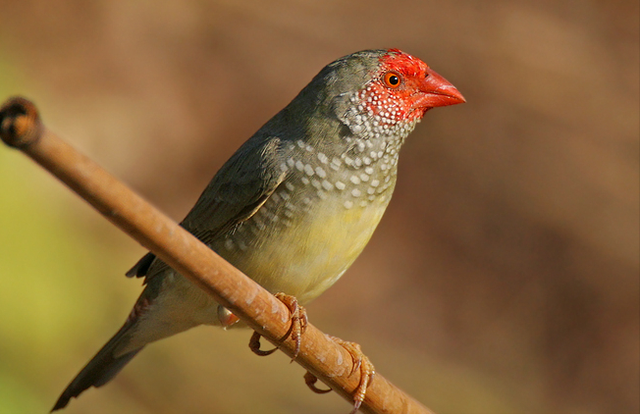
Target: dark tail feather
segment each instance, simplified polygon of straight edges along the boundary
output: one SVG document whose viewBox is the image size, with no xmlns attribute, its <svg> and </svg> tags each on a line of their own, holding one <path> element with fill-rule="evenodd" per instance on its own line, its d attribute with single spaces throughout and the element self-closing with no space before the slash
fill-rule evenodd
<svg viewBox="0 0 640 414">
<path fill-rule="evenodd" d="M 92 386 L 99 387 L 110 381 L 142 348 L 130 352 L 114 358 L 114 352 L 118 346 L 122 344 L 122 340 L 125 339 L 127 332 L 132 324 L 126 323 L 114 336 L 90 361 L 67 387 L 59 398 L 52 410 L 52 412 L 63 408 L 67 405 L 71 398 L 76 397 L 84 391 Z"/>
</svg>

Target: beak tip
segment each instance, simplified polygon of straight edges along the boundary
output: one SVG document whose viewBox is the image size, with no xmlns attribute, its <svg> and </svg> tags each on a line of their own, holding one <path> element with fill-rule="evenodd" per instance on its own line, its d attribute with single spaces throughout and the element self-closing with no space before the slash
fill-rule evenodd
<svg viewBox="0 0 640 414">
<path fill-rule="evenodd" d="M 459 104 L 466 103 L 466 99 L 456 88 L 452 87 L 446 90 L 439 93 L 436 100 L 437 102 L 437 106 L 447 106 Z"/>
<path fill-rule="evenodd" d="M 456 87 L 449 83 L 446 87 L 447 88 L 442 88 L 443 90 L 441 91 L 442 95 L 447 96 L 450 100 L 450 104 L 457 104 L 466 103 L 466 99 L 464 97 Z"/>
<path fill-rule="evenodd" d="M 424 91 L 431 96 L 432 103 L 436 106 L 446 106 L 464 103 L 467 101 L 455 86 L 433 70 L 429 70 L 428 75 L 425 79 Z"/>
</svg>

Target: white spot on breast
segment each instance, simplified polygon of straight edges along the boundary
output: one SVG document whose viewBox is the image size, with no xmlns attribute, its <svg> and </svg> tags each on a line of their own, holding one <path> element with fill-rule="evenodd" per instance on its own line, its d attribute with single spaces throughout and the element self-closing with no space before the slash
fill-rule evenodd
<svg viewBox="0 0 640 414">
<path fill-rule="evenodd" d="M 321 163 L 326 164 L 328 163 L 328 158 L 324 153 L 320 152 L 317 155 L 318 158 Z"/>
<path fill-rule="evenodd" d="M 287 189 L 288 190 L 292 192 L 293 190 L 294 192 L 295 187 L 291 182 L 287 181 L 286 183 L 285 181 L 285 186 Z"/>
<path fill-rule="evenodd" d="M 227 250 L 233 250 L 235 247 L 234 243 L 232 239 L 229 238 L 225 240 L 224 245 Z"/>
<path fill-rule="evenodd" d="M 306 164 L 304 167 L 304 171 L 307 175 L 312 176 L 314 175 L 314 171 L 313 167 L 309 164 Z"/>
<path fill-rule="evenodd" d="M 328 191 L 331 191 L 333 189 L 333 185 L 328 181 L 327 180 L 323 180 L 322 183 L 322 187 Z M 337 183 L 336 184 L 337 186 Z"/>
<path fill-rule="evenodd" d="M 306 177 L 305 176 L 301 177 L 301 180 L 304 185 L 308 185 L 310 184 L 310 180 Z"/>
<path fill-rule="evenodd" d="M 361 195 L 361 191 L 357 189 L 353 189 L 351 192 L 351 195 L 354 197 L 359 197 Z"/>
<path fill-rule="evenodd" d="M 287 165 L 285 164 L 287 163 L 283 163 L 281 164 L 280 165 L 280 169 L 282 172 L 286 172 L 288 169 Z"/>
<path fill-rule="evenodd" d="M 366 168 L 365 169 L 365 173 L 371 175 L 372 175 L 374 171 L 372 167 L 368 167 Z"/>
<path fill-rule="evenodd" d="M 336 181 L 335 183 L 335 187 L 339 190 L 344 190 L 346 186 L 343 182 L 339 181 Z"/>
<path fill-rule="evenodd" d="M 326 177 L 326 173 L 324 169 L 320 167 L 316 167 L 315 169 L 315 173 L 321 178 L 325 178 Z"/>
<path fill-rule="evenodd" d="M 350 178 L 350 181 L 354 184 L 360 184 L 360 178 L 358 176 L 354 175 L 353 174 Z"/>
<path fill-rule="evenodd" d="M 361 181 L 366 182 L 369 180 L 369 175 L 365 174 L 366 173 L 361 173 L 360 176 Z"/>
<path fill-rule="evenodd" d="M 352 202 L 348 200 L 344 202 L 344 207 L 347 209 L 351 209 L 353 206 L 353 202 Z"/>
<path fill-rule="evenodd" d="M 304 169 L 304 164 L 300 161 L 296 161 L 295 166 L 299 171 L 303 171 Z"/>
</svg>

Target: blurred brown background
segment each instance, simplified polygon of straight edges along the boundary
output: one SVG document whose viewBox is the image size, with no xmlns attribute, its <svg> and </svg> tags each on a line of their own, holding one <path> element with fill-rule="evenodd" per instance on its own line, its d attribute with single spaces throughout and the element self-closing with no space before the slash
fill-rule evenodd
<svg viewBox="0 0 640 414">
<path fill-rule="evenodd" d="M 458 87 L 469 103 L 430 112 L 404 147 L 395 198 L 369 246 L 343 279 L 309 307 L 311 321 L 326 332 L 360 343 L 382 374 L 439 413 L 637 413 L 639 409 L 639 2 L 630 0 L 538 1 L 259 1 L 109 2 L 0 0 L 0 100 L 18 92 L 35 100 L 47 124 L 175 218 L 181 219 L 218 168 L 262 123 L 284 106 L 328 61 L 360 49 L 398 47 L 421 58 Z M 121 276 L 145 252 L 21 154 L 0 147 L 0 413 L 47 412 L 70 380 L 122 323 L 140 290 L 139 283 Z M 314 395 L 303 386 L 303 370 L 282 355 L 258 359 L 246 348 L 249 332 L 200 328 L 148 347 L 108 387 L 90 390 L 69 405 L 66 413 L 311 413 L 348 412 L 348 404 L 335 395 Z"/>
</svg>

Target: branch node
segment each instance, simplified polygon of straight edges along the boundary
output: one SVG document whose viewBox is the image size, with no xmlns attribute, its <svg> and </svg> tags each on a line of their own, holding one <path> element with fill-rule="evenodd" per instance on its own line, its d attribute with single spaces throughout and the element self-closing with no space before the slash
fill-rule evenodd
<svg viewBox="0 0 640 414">
<path fill-rule="evenodd" d="M 34 104 L 25 98 L 19 96 L 10 98 L 0 109 L 0 137 L 5 144 L 11 147 L 21 149 L 33 144 L 38 140 L 41 134 L 42 126 L 41 120 L 38 112 Z"/>
</svg>

